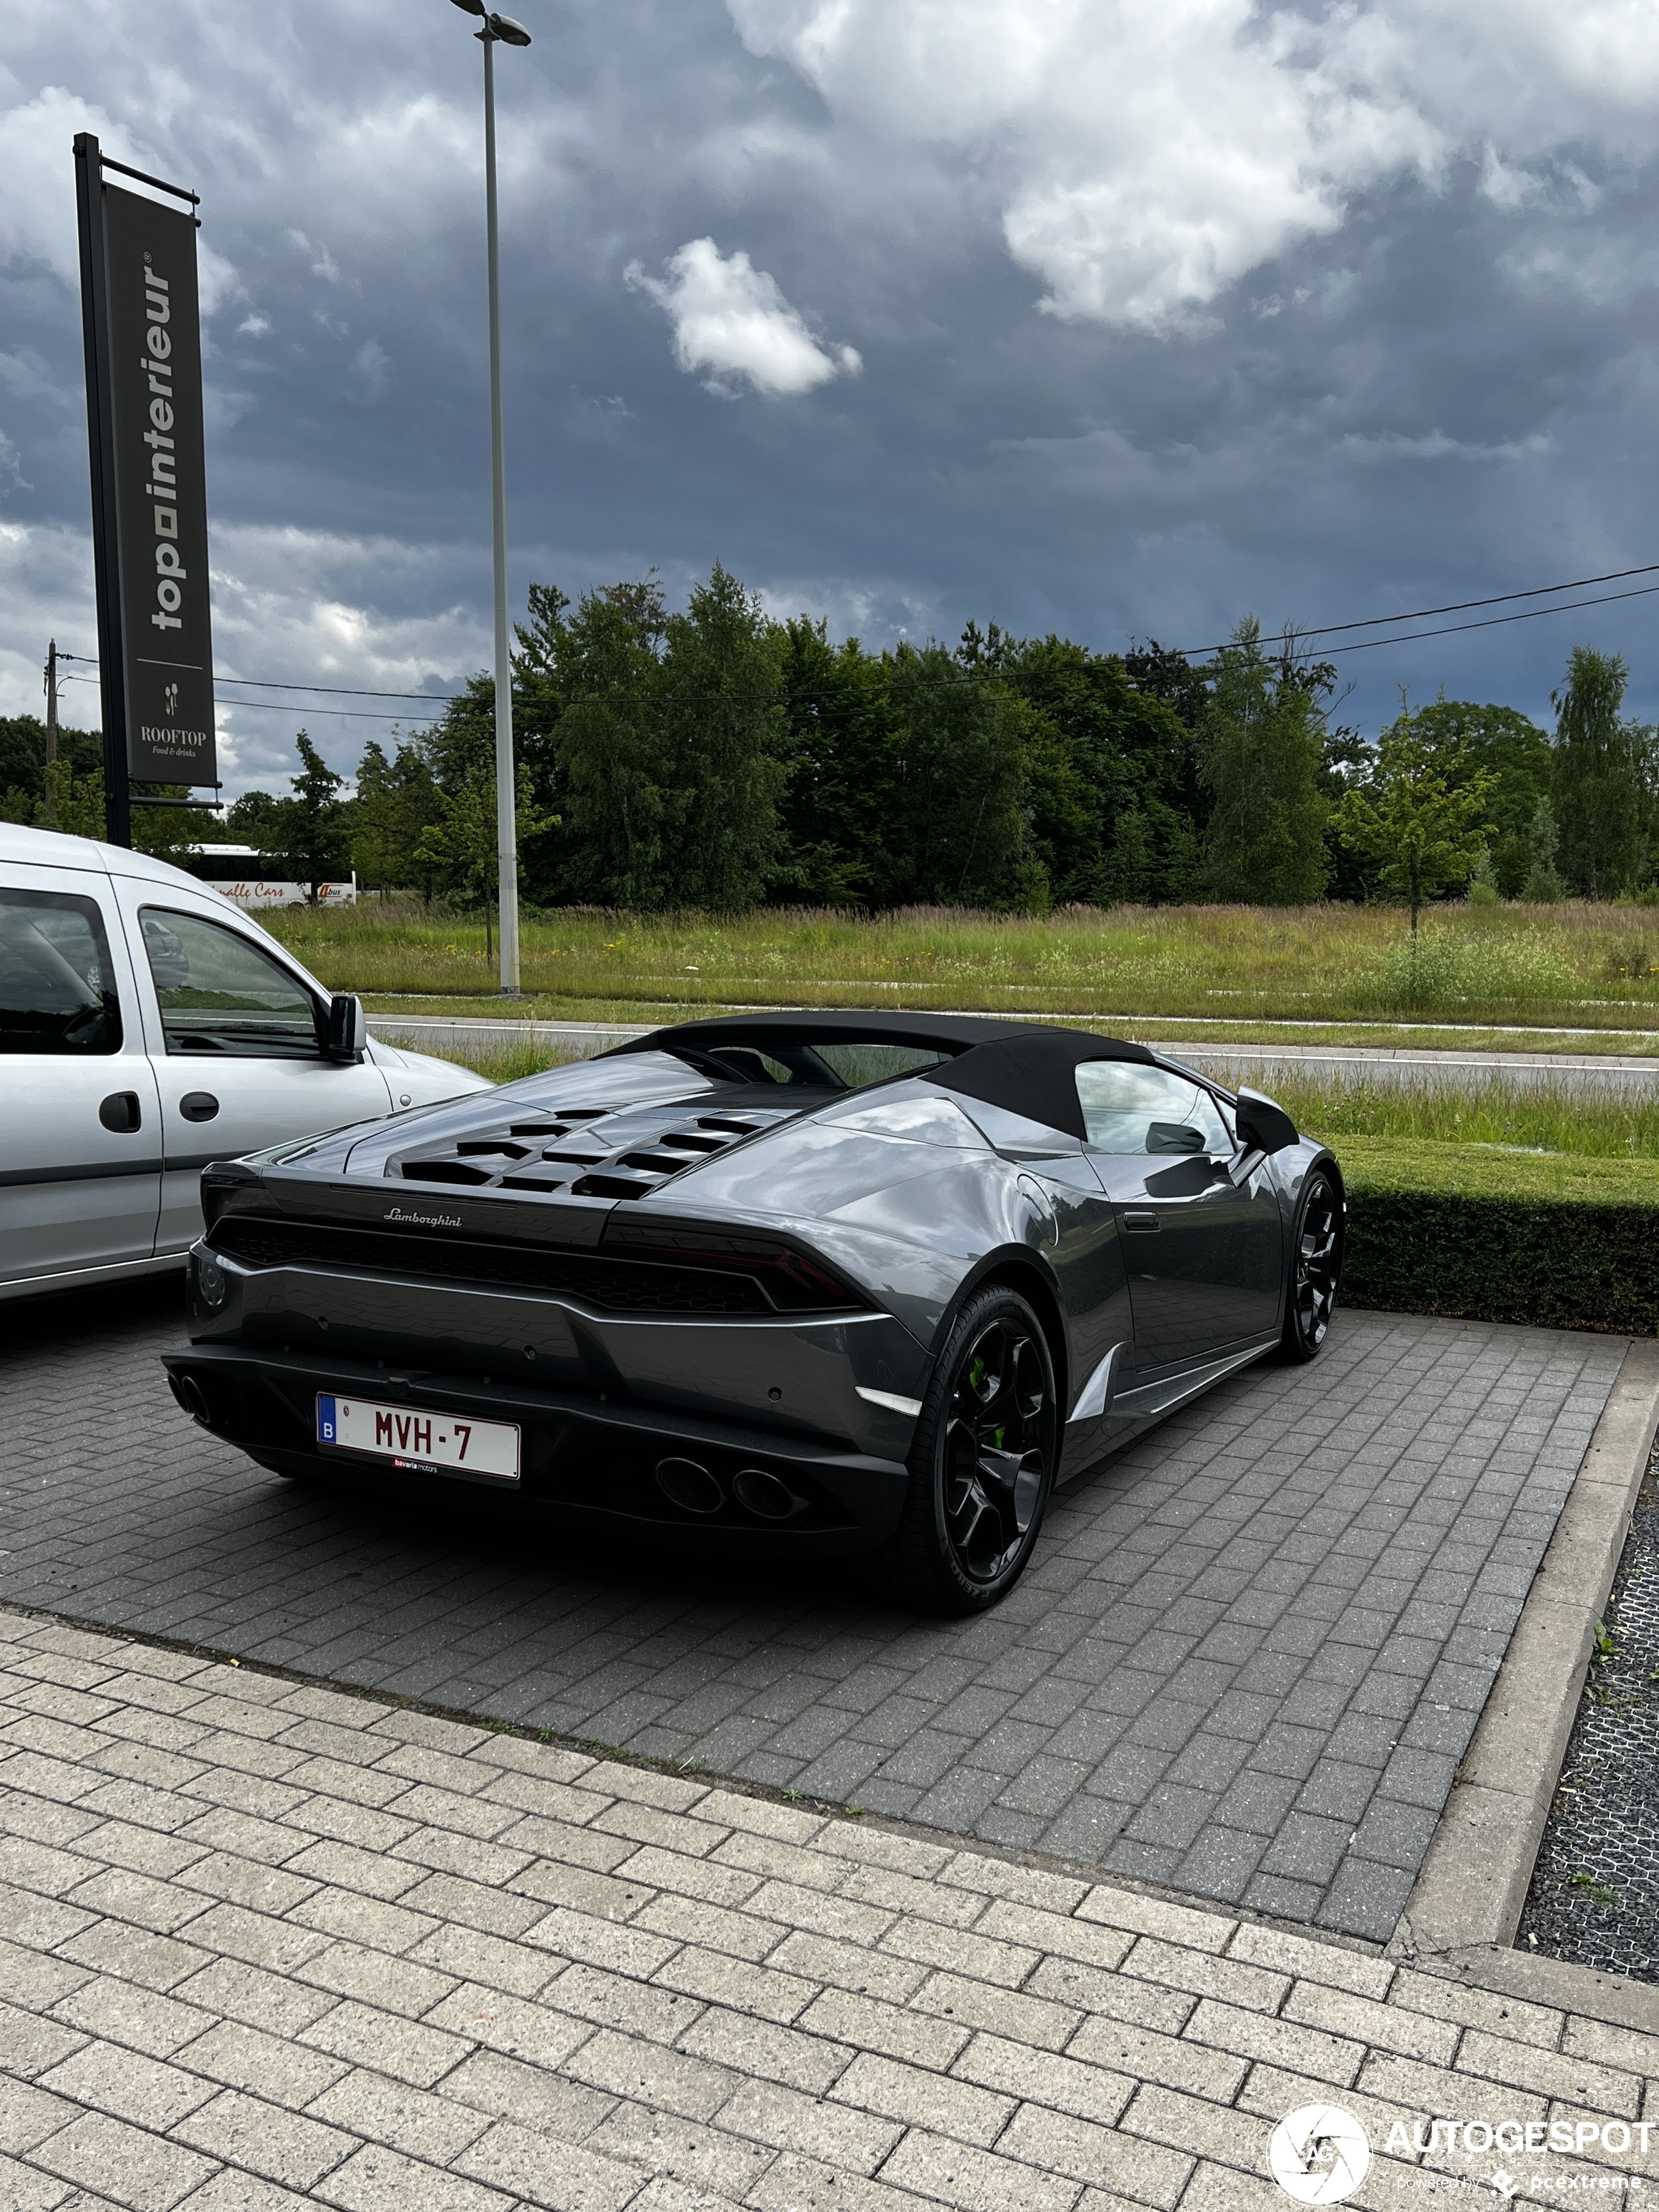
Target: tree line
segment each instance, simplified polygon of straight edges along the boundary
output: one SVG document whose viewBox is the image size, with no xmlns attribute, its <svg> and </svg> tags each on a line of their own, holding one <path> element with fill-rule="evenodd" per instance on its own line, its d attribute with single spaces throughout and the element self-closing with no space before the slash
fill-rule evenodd
<svg viewBox="0 0 1659 2212">
<path fill-rule="evenodd" d="M 1342 721 L 1335 666 L 1245 619 L 1214 657 L 1198 664 L 1152 643 L 1119 654 L 969 623 L 953 650 L 937 641 L 874 652 L 805 617 L 780 622 L 719 565 L 674 612 L 655 578 L 593 588 L 574 602 L 552 586 L 532 585 L 514 659 L 521 891 L 526 904 L 736 911 L 764 902 L 882 909 L 925 903 L 1036 913 L 1066 903 L 1305 902 L 1322 897 L 1425 900 L 1446 895 L 1538 899 L 1659 893 L 1659 741 L 1625 714 L 1626 663 L 1584 646 L 1571 649 L 1548 732 L 1511 707 L 1439 699 L 1401 710 L 1373 743 Z M 355 868 L 362 887 L 488 907 L 495 887 L 494 683 L 477 674 L 428 729 L 368 745 L 351 785 L 298 732 L 300 769 L 288 793 L 248 793 L 222 819 L 137 809 L 143 841 L 163 854 L 192 837 L 252 845 L 268 869 L 313 884 Z M 0 720 L 0 817 L 86 830 L 102 823 L 95 735 L 64 731 L 50 770 L 38 722 Z"/>
</svg>

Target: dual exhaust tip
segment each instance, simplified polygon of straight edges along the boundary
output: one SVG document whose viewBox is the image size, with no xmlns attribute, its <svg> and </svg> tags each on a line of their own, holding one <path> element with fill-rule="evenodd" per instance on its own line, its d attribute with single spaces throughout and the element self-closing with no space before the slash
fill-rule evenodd
<svg viewBox="0 0 1659 2212">
<path fill-rule="evenodd" d="M 210 1430 L 215 1425 L 207 1399 L 199 1383 L 191 1376 L 169 1373 L 168 1381 L 172 1394 L 181 1409 L 200 1425 Z"/>
<path fill-rule="evenodd" d="M 669 1502 L 684 1510 L 703 1517 L 717 1513 L 726 1502 L 727 1492 L 720 1479 L 700 1463 L 685 1458 L 670 1457 L 659 1462 L 656 1470 L 657 1486 Z M 806 1509 L 806 1501 L 798 1497 L 780 1477 L 768 1471 L 753 1468 L 741 1469 L 731 1479 L 731 1495 L 743 1510 L 763 1522 L 783 1522 Z"/>
</svg>

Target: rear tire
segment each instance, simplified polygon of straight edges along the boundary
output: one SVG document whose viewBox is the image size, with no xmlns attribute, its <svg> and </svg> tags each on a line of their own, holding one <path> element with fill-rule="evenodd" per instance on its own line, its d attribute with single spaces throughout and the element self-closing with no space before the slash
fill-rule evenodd
<svg viewBox="0 0 1659 2212">
<path fill-rule="evenodd" d="M 1299 1201 L 1292 1243 L 1292 1268 L 1280 1348 L 1281 1358 L 1292 1364 L 1304 1364 L 1315 1358 L 1328 1332 L 1340 1285 L 1345 1236 L 1344 1205 L 1331 1176 L 1320 1168 L 1310 1172 Z"/>
<path fill-rule="evenodd" d="M 959 1615 L 981 1612 L 997 1603 L 1019 1578 L 1035 1547 L 1054 1481 L 1059 1432 L 1053 1361 L 1043 1331 L 1031 1306 L 1016 1292 L 994 1285 L 970 1297 L 958 1315 L 928 1386 L 911 1450 L 907 1494 L 898 1530 L 884 1553 L 890 1582 L 904 1601 L 931 1611 Z"/>
</svg>

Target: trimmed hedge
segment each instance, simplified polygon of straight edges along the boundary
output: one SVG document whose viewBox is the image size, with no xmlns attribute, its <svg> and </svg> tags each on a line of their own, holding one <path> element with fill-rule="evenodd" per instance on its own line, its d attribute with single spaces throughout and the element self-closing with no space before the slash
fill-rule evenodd
<svg viewBox="0 0 1659 2212">
<path fill-rule="evenodd" d="M 1480 1147 L 1349 1139 L 1334 1145 L 1350 1200 L 1341 1302 L 1357 1307 L 1644 1336 L 1659 1334 L 1659 1161 L 1526 1155 Z"/>
</svg>

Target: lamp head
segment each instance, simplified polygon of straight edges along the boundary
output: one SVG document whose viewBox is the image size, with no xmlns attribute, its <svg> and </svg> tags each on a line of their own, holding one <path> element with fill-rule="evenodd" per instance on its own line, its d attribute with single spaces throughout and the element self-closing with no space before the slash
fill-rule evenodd
<svg viewBox="0 0 1659 2212">
<path fill-rule="evenodd" d="M 487 11 L 483 0 L 453 0 L 453 4 L 472 15 L 482 18 L 485 15 Z"/>
<path fill-rule="evenodd" d="M 532 35 L 514 20 L 497 13 L 490 13 L 486 19 L 488 30 L 500 41 L 520 47 L 528 47 L 532 43 Z M 457 0 L 457 4 L 468 5 L 470 0 Z"/>
</svg>

